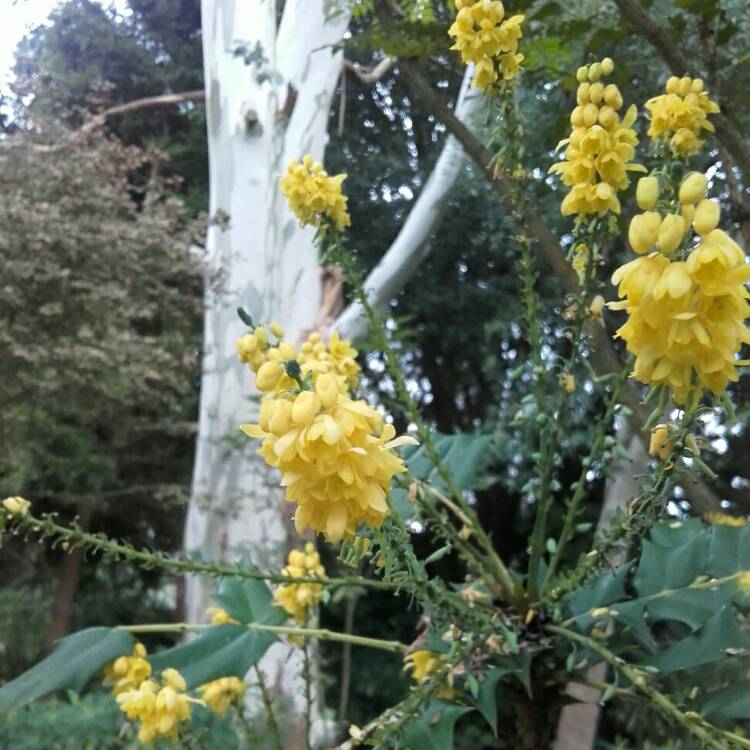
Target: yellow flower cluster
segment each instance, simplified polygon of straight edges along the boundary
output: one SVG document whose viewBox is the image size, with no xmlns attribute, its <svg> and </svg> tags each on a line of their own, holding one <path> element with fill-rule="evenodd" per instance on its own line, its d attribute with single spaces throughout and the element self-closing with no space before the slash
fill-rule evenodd
<svg viewBox="0 0 750 750">
<path fill-rule="evenodd" d="M 385 423 L 380 413 L 364 401 L 351 398 L 348 388 L 355 374 L 354 351 L 348 342 L 333 336 L 326 347 L 314 334 L 298 355 L 292 342 L 284 341 L 263 351 L 264 362 L 255 368 L 260 359 L 246 360 L 256 372 L 256 387 L 264 393 L 258 424 L 241 425 L 241 429 L 249 436 L 263 439 L 259 452 L 268 464 L 280 470 L 288 501 L 298 503 L 294 523 L 299 533 L 309 528 L 322 532 L 333 542 L 354 535 L 357 524 L 362 522 L 377 529 L 389 512 L 386 497 L 393 475 L 404 470 L 403 460 L 392 451 L 395 447 L 416 441 L 407 437 L 396 438 L 394 427 Z M 289 375 L 286 364 L 300 369 L 297 380 Z M 243 360 L 246 348 L 242 338 L 237 346 Z"/>
<path fill-rule="evenodd" d="M 442 663 L 438 657 L 431 651 L 422 649 L 414 651 L 406 655 L 404 670 L 411 670 L 411 677 L 415 682 L 420 683 L 440 673 L 442 667 Z M 449 700 L 455 696 L 455 690 L 451 685 L 437 690 L 436 695 L 441 698 Z"/>
<path fill-rule="evenodd" d="M 610 74 L 615 66 L 609 57 L 599 62 L 578 69 L 577 104 L 570 117 L 572 128 L 570 137 L 562 141 L 558 146 L 566 145 L 565 160 L 551 165 L 549 172 L 559 174 L 563 183 L 571 188 L 561 204 L 562 214 L 584 216 L 590 214 L 604 215 L 608 211 L 621 212 L 617 192 L 629 186 L 629 171 L 646 171 L 644 167 L 632 162 L 638 140 L 633 125 L 637 116 L 636 107 L 632 104 L 621 121 L 618 113 L 623 105 L 622 95 L 615 84 L 604 84 L 600 79 Z"/>
<path fill-rule="evenodd" d="M 185 694 L 186 684 L 181 675 L 174 669 L 168 668 L 162 674 L 161 688 L 154 680 L 143 680 L 138 687 L 120 693 L 117 697 L 117 702 L 130 721 L 139 721 L 138 739 L 147 745 L 159 738 L 167 738 L 174 739 L 178 737 L 179 724 L 190 719 L 190 702 L 196 702 Z"/>
<path fill-rule="evenodd" d="M 253 332 L 242 337 L 237 341 L 236 346 L 240 360 L 248 365 L 254 373 L 258 373 L 262 366 L 268 362 L 276 362 L 271 367 L 265 368 L 264 373 L 274 373 L 283 362 L 296 358 L 301 365 L 333 374 L 346 388 L 356 388 L 360 368 L 356 360 L 358 353 L 348 340 L 342 339 L 337 331 L 330 332 L 327 344 L 323 342 L 319 333 L 313 332 L 302 345 L 298 353 L 292 342 L 283 341 L 284 329 L 277 323 L 272 323 L 267 327 L 278 340 L 275 345 L 271 345 L 268 334 L 263 326 L 257 326 Z M 282 384 L 290 388 L 295 383 L 291 378 Z M 265 381 L 265 374 L 260 380 Z M 267 390 L 259 386 L 260 390 Z"/>
<path fill-rule="evenodd" d="M 650 114 L 651 123 L 648 132 L 649 138 L 668 143 L 675 154 L 682 157 L 692 156 L 698 153 L 704 142 L 700 137 L 702 130 L 713 132 L 714 128 L 708 119 L 708 115 L 719 112 L 719 106 L 709 98 L 702 80 L 697 78 L 671 76 L 667 82 L 665 94 L 650 99 L 645 105 Z"/>
<path fill-rule="evenodd" d="M 21 517 L 27 515 L 31 506 L 31 502 L 20 496 L 6 497 L 2 503 L 2 507 L 7 513 Z"/>
<path fill-rule="evenodd" d="M 104 674 L 104 685 L 112 688 L 113 695 L 117 695 L 136 688 L 151 676 L 151 666 L 146 657 L 147 653 L 145 647 L 140 643 L 135 643 L 131 656 L 121 656 L 106 666 Z"/>
<path fill-rule="evenodd" d="M 323 588 L 321 584 L 305 583 L 291 583 L 278 587 L 274 593 L 274 601 L 276 605 L 281 607 L 300 624 L 305 621 L 308 607 L 315 604 L 321 599 Z M 289 553 L 287 566 L 282 571 L 282 575 L 296 578 L 307 577 L 325 577 L 325 570 L 320 561 L 320 557 L 313 544 L 308 542 L 303 550 L 293 550 Z"/>
<path fill-rule="evenodd" d="M 518 14 L 506 19 L 503 3 L 499 0 L 455 0 L 458 13 L 455 21 L 449 29 L 449 35 L 456 40 L 451 49 L 459 51 L 463 62 L 475 64 L 475 74 L 472 85 L 484 91 L 489 91 L 498 79 L 510 80 L 517 74 L 524 56 L 517 52 L 518 42 L 522 35 L 521 25 L 524 19 L 524 15 Z"/>
<path fill-rule="evenodd" d="M 628 321 L 616 331 L 636 358 L 634 376 L 645 384 L 672 386 L 676 403 L 683 403 L 688 393 L 709 389 L 719 395 L 730 381 L 737 381 L 736 367 L 747 363 L 736 358 L 742 343 L 750 343 L 750 332 L 744 322 L 750 313 L 749 295 L 744 285 L 750 278 L 750 268 L 742 251 L 730 237 L 717 227 L 720 214 L 719 203 L 705 198 L 707 182 L 702 174 L 692 173 L 684 179 L 679 191 L 679 201 L 670 213 L 655 210 L 659 189 L 652 176 L 637 191 L 639 206 L 648 210 L 633 217 L 629 230 L 630 245 L 641 256 L 617 269 L 612 278 L 622 301 L 610 304 L 610 308 L 627 310 Z M 680 250 L 691 235 L 691 224 L 699 242 L 691 249 Z"/>
<path fill-rule="evenodd" d="M 231 705 L 235 705 L 240 706 L 246 690 L 246 685 L 243 681 L 236 677 L 224 677 L 205 684 L 199 687 L 198 691 L 202 699 L 210 709 L 220 716 L 224 716 Z"/>
<path fill-rule="evenodd" d="M 280 187 L 289 204 L 290 208 L 303 225 L 311 225 L 317 227 L 330 222 L 340 230 L 350 226 L 350 217 L 347 211 L 347 197 L 343 195 L 341 186 L 347 175 L 343 174 L 329 176 L 320 163 L 314 161 L 311 156 L 306 155 L 301 162 L 291 161 L 286 174 L 280 181 Z"/>
</svg>

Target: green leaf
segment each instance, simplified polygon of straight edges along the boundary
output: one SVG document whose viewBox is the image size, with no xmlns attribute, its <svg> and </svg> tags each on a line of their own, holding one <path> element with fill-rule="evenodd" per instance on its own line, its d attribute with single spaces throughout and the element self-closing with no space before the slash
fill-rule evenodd
<svg viewBox="0 0 750 750">
<path fill-rule="evenodd" d="M 242 623 L 282 624 L 288 618 L 288 614 L 281 608 L 273 605 L 273 596 L 267 585 L 261 580 L 234 578 L 228 578 L 222 580 L 217 598 L 218 602 L 232 618 Z"/>
<path fill-rule="evenodd" d="M 496 698 L 498 682 L 505 676 L 510 673 L 520 671 L 515 667 L 495 667 L 487 671 L 479 685 L 479 692 L 476 698 L 476 706 L 479 712 L 488 723 L 492 729 L 494 734 L 497 735 L 497 698 Z"/>
<path fill-rule="evenodd" d="M 458 719 L 474 709 L 470 707 L 454 705 L 440 700 L 434 699 L 421 716 L 408 724 L 404 732 L 403 742 L 405 747 L 411 750 L 452 750 L 455 724 Z"/>
<path fill-rule="evenodd" d="M 263 581 L 237 578 L 227 578 L 222 581 L 217 598 L 218 603 L 240 624 L 227 624 L 210 628 L 193 640 L 150 657 L 153 669 L 158 672 L 168 667 L 176 668 L 185 679 L 190 689 L 217 678 L 228 676 L 243 678 L 252 665 L 257 663 L 276 638 L 274 634 L 266 631 L 248 629 L 245 625 L 253 623 L 274 625 L 283 623 L 288 617 L 284 610 L 274 606 L 271 592 Z"/>
<path fill-rule="evenodd" d="M 0 715 L 9 712 L 45 695 L 61 690 L 80 691 L 92 677 L 113 659 L 131 652 L 134 642 L 133 636 L 125 631 L 96 627 L 77 632 L 62 639 L 52 654 L 14 680 L 0 688 Z"/>
<path fill-rule="evenodd" d="M 185 680 L 189 689 L 193 689 L 207 682 L 226 676 L 234 676 L 242 679 L 250 668 L 259 661 L 267 649 L 276 639 L 274 634 L 264 631 L 249 630 L 245 624 L 223 624 L 206 629 L 196 638 L 186 643 L 158 653 L 149 657 L 153 670 L 158 673 L 170 667 L 178 670 Z"/>
<path fill-rule="evenodd" d="M 739 719 L 750 719 L 750 681 L 746 680 L 711 692 L 707 694 L 698 700 L 694 709 L 698 711 L 705 719 L 717 724 L 723 724 L 735 721 Z"/>
</svg>

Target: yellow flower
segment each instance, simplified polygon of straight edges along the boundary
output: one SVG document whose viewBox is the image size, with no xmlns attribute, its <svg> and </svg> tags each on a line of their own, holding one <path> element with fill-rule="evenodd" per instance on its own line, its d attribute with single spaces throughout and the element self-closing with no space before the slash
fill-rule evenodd
<svg viewBox="0 0 750 750">
<path fill-rule="evenodd" d="M 239 623 L 234 619 L 222 608 L 211 607 L 206 610 L 207 613 L 210 617 L 210 625 L 233 624 Z"/>
<path fill-rule="evenodd" d="M 575 378 L 571 373 L 566 373 L 564 376 L 564 388 L 566 393 L 570 394 L 574 392 L 576 387 L 576 383 Z"/>
<path fill-rule="evenodd" d="M 131 656 L 120 656 L 105 667 L 103 684 L 107 687 L 111 686 L 114 695 L 118 695 L 123 692 L 134 689 L 151 676 L 151 666 L 146 657 L 146 648 L 140 643 L 135 643 Z"/>
<path fill-rule="evenodd" d="M 433 676 L 437 675 L 441 672 L 442 664 L 440 660 L 432 651 L 422 649 L 414 651 L 406 655 L 404 660 L 405 664 L 404 669 L 411 672 L 412 679 L 417 683 L 421 683 Z M 436 692 L 437 696 L 449 700 L 454 697 L 455 691 L 452 686 L 448 686 L 438 689 Z"/>
<path fill-rule="evenodd" d="M 675 251 L 681 244 L 687 228 L 683 217 L 679 214 L 667 214 L 661 221 L 659 228 L 657 243 L 661 252 L 669 254 Z"/>
<path fill-rule="evenodd" d="M 639 207 L 644 210 L 649 210 L 655 207 L 658 201 L 659 195 L 659 181 L 657 177 L 651 176 L 639 178 L 636 190 L 636 200 Z"/>
<path fill-rule="evenodd" d="M 386 498 L 393 475 L 405 470 L 402 459 L 391 451 L 398 446 L 417 442 L 407 437 L 396 438 L 394 427 L 385 423 L 381 414 L 364 401 L 351 399 L 348 390 L 357 378 L 356 352 L 349 343 L 332 334 L 327 347 L 315 333 L 303 346 L 298 359 L 302 375 L 312 388 L 300 390 L 294 381 L 274 370 L 267 379 L 265 369 L 271 360 L 259 369 L 258 378 L 264 377 L 263 389 L 269 391 L 262 401 L 258 424 L 240 426 L 248 436 L 262 438 L 263 442 L 258 452 L 268 464 L 280 470 L 287 500 L 298 504 L 295 519 L 296 528 L 301 534 L 307 527 L 323 533 L 333 542 L 354 535 L 357 524 L 365 523 L 377 529 L 389 512 Z"/>
<path fill-rule="evenodd" d="M 198 689 L 202 699 L 210 709 L 220 716 L 224 716 L 231 705 L 241 705 L 244 694 L 247 686 L 243 681 L 236 677 L 223 677 L 200 686 Z"/>
<path fill-rule="evenodd" d="M 649 137 L 657 141 L 668 143 L 675 154 L 682 157 L 695 155 L 703 145 L 703 141 L 700 137 L 702 130 L 713 132 L 714 128 L 708 119 L 708 115 L 719 112 L 719 106 L 709 98 L 708 92 L 704 91 L 702 79 L 681 78 L 671 77 L 667 83 L 665 94 L 650 99 L 645 105 L 650 114 L 650 126 L 648 132 Z"/>
<path fill-rule="evenodd" d="M 719 223 L 720 217 L 720 206 L 717 201 L 709 199 L 703 199 L 698 204 L 695 210 L 693 221 L 693 225 L 696 231 L 699 235 L 704 236 L 716 229 Z"/>
<path fill-rule="evenodd" d="M 705 197 L 708 184 L 707 178 L 703 174 L 696 172 L 692 172 L 685 177 L 680 186 L 678 195 L 680 204 L 695 204 Z"/>
<path fill-rule="evenodd" d="M 605 305 L 605 301 L 603 295 L 596 295 L 592 300 L 589 306 L 589 311 L 594 319 L 601 319 Z"/>
<path fill-rule="evenodd" d="M 14 496 L 5 498 L 2 503 L 3 507 L 7 513 L 21 517 L 27 515 L 32 504 L 26 499 L 19 496 Z"/>
<path fill-rule="evenodd" d="M 347 198 L 342 192 L 341 186 L 347 174 L 329 176 L 320 163 L 314 161 L 311 156 L 306 155 L 301 162 L 291 161 L 286 174 L 280 181 L 280 189 L 288 201 L 290 208 L 303 225 L 310 225 L 318 227 L 327 222 L 331 222 L 337 229 L 341 230 L 350 225 L 350 217 L 347 211 Z"/>
<path fill-rule="evenodd" d="M 750 571 L 744 571 L 738 575 L 737 579 L 737 583 L 740 588 L 746 591 L 750 590 Z"/>
<path fill-rule="evenodd" d="M 291 583 L 278 587 L 274 593 L 274 603 L 282 608 L 300 624 L 305 621 L 308 608 L 320 601 L 323 591 L 323 585 L 312 583 Z M 325 570 L 320 561 L 319 556 L 313 544 L 308 542 L 303 550 L 292 550 L 288 557 L 288 565 L 282 571 L 282 575 L 296 578 L 313 577 L 325 577 Z"/>
<path fill-rule="evenodd" d="M 145 744 L 149 744 L 162 737 L 173 739 L 178 737 L 180 723 L 188 721 L 190 717 L 190 702 L 196 702 L 185 694 L 186 685 L 180 674 L 175 669 L 165 669 L 162 675 L 162 686 L 149 679 L 142 681 L 138 687 L 123 691 L 117 695 L 116 699 L 120 708 L 131 722 L 139 721 L 138 739 Z"/>
<path fill-rule="evenodd" d="M 525 16 L 519 14 L 506 19 L 503 4 L 498 0 L 479 0 L 475 2 L 457 0 L 456 4 L 458 12 L 455 21 L 451 26 L 448 33 L 455 41 L 451 49 L 459 51 L 463 63 L 475 63 L 475 75 L 471 85 L 488 92 L 501 75 L 507 81 L 517 75 L 524 55 L 517 53 L 518 43 L 522 35 L 521 26 Z"/>
<path fill-rule="evenodd" d="M 657 457 L 663 462 L 667 460 L 671 454 L 674 448 L 673 442 L 670 438 L 668 425 L 660 424 L 655 427 L 651 432 L 649 448 L 649 454 L 653 457 Z"/>
<path fill-rule="evenodd" d="M 747 519 L 739 516 L 734 516 L 720 512 L 708 512 L 703 515 L 704 520 L 714 525 L 721 525 L 733 527 L 743 527 L 747 525 Z"/>
<path fill-rule="evenodd" d="M 621 93 L 615 84 L 604 85 L 599 79 L 613 69 L 613 62 L 607 58 L 608 64 L 603 67 L 598 63 L 579 69 L 577 76 L 580 82 L 577 92 L 577 105 L 571 115 L 572 130 L 569 138 L 562 141 L 558 146 L 566 145 L 565 160 L 552 165 L 548 172 L 558 174 L 562 182 L 571 188 L 562 203 L 561 210 L 564 215 L 604 214 L 609 211 L 619 213 L 621 207 L 616 192 L 629 186 L 629 171 L 645 171 L 644 167 L 633 162 L 637 137 L 632 127 L 637 115 L 636 107 L 630 106 L 621 122 L 618 112 L 623 106 Z"/>
</svg>

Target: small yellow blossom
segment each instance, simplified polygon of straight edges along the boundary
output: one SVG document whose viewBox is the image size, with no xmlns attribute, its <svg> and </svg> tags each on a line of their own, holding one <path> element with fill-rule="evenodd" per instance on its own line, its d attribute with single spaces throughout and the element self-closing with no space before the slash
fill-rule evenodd
<svg viewBox="0 0 750 750">
<path fill-rule="evenodd" d="M 576 387 L 576 383 L 575 378 L 572 373 L 565 373 L 564 378 L 564 388 L 566 393 L 570 394 L 574 392 Z"/>
<path fill-rule="evenodd" d="M 210 625 L 232 624 L 236 624 L 239 622 L 234 619 L 222 608 L 211 607 L 206 610 L 207 613 L 210 617 Z"/>
<path fill-rule="evenodd" d="M 737 577 L 737 583 L 740 588 L 746 591 L 750 591 L 750 571 L 744 571 Z"/>
<path fill-rule="evenodd" d="M 708 115 L 719 112 L 719 106 L 709 98 L 708 94 L 704 89 L 702 80 L 688 77 L 678 78 L 674 76 L 667 81 L 666 93 L 651 99 L 645 105 L 651 120 L 648 134 L 651 139 L 669 144 L 675 155 L 683 157 L 695 155 L 701 148 L 704 142 L 700 136 L 703 130 L 713 132 L 714 128 L 708 119 Z"/>
<path fill-rule="evenodd" d="M 277 322 L 271 322 L 268 327 L 272 334 L 278 339 L 283 339 L 285 333 L 283 327 Z"/>
<path fill-rule="evenodd" d="M 318 227 L 327 222 L 331 222 L 339 231 L 350 225 L 350 217 L 347 211 L 347 198 L 342 192 L 341 186 L 347 175 L 343 174 L 329 176 L 320 163 L 314 161 L 311 156 L 306 155 L 301 162 L 291 161 L 286 174 L 280 181 L 280 189 L 288 201 L 290 208 L 303 225 L 310 225 Z"/>
<path fill-rule="evenodd" d="M 605 305 L 605 301 L 603 295 L 595 295 L 591 302 L 589 306 L 589 311 L 592 316 L 596 319 L 601 319 Z"/>
<path fill-rule="evenodd" d="M 175 669 L 166 669 L 162 674 L 161 686 L 151 679 L 143 680 L 138 687 L 119 693 L 116 698 L 118 705 L 131 722 L 139 721 L 138 739 L 145 744 L 149 744 L 160 738 L 178 739 L 180 723 L 190 720 L 190 702 L 196 702 L 185 694 L 186 686 L 185 681 Z"/>
<path fill-rule="evenodd" d="M 135 643 L 131 656 L 120 656 L 105 667 L 104 678 L 104 685 L 111 688 L 115 696 L 126 691 L 135 689 L 145 680 L 151 676 L 151 666 L 146 658 L 147 652 L 142 643 Z"/>
<path fill-rule="evenodd" d="M 725 513 L 712 511 L 704 514 L 703 519 L 713 525 L 718 525 L 734 527 L 743 527 L 747 525 L 747 520 L 745 517 L 737 516 L 733 516 Z"/>
<path fill-rule="evenodd" d="M 19 496 L 14 496 L 5 498 L 2 503 L 3 507 L 7 513 L 21 517 L 27 515 L 32 504 L 26 499 Z"/>
<path fill-rule="evenodd" d="M 323 585 L 312 583 L 291 583 L 277 588 L 274 594 L 274 602 L 276 606 L 280 606 L 300 624 L 306 620 L 308 608 L 320 601 L 323 591 Z M 303 550 L 293 550 L 289 553 L 287 566 L 282 570 L 282 575 L 296 578 L 313 577 L 325 577 L 325 571 L 314 545 L 308 541 Z"/>
<path fill-rule="evenodd" d="M 653 176 L 647 176 L 639 179 L 636 190 L 636 200 L 639 207 L 644 210 L 649 210 L 655 207 L 659 198 L 659 181 L 657 177 Z"/>
<path fill-rule="evenodd" d="M 197 688 L 201 698 L 212 711 L 221 716 L 225 715 L 230 706 L 235 705 L 240 706 L 247 687 L 243 681 L 233 676 L 216 679 Z"/>
<path fill-rule="evenodd" d="M 428 650 L 421 649 L 412 652 L 406 655 L 404 669 L 411 672 L 412 679 L 417 683 L 421 683 L 433 676 L 438 676 L 442 669 L 442 663 L 437 655 Z M 436 691 L 436 696 L 449 700 L 454 697 L 455 691 L 451 685 L 441 688 Z"/>
<path fill-rule="evenodd" d="M 653 457 L 658 458 L 662 461 L 666 461 L 669 457 L 674 449 L 674 445 L 670 437 L 668 425 L 660 424 L 655 427 L 651 432 L 649 447 L 649 454 Z"/>
</svg>

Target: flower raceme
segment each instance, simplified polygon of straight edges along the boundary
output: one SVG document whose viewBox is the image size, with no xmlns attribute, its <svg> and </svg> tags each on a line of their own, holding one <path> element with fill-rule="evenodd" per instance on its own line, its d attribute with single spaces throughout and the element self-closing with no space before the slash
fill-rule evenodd
<svg viewBox="0 0 750 750">
<path fill-rule="evenodd" d="M 161 677 L 161 686 L 155 681 L 148 679 L 142 681 L 138 687 L 127 690 L 118 694 L 116 700 L 121 709 L 130 721 L 139 721 L 138 739 L 145 744 L 149 744 L 160 738 L 177 739 L 180 723 L 188 721 L 190 717 L 190 702 L 200 702 L 186 696 L 186 684 L 179 672 L 172 668 L 164 670 Z"/>
<path fill-rule="evenodd" d="M 264 351 L 265 362 L 258 367 L 248 361 L 256 373 L 256 387 L 264 393 L 258 424 L 240 425 L 246 435 L 263 439 L 259 452 L 269 465 L 279 469 L 287 501 L 296 502 L 295 525 L 300 534 L 309 527 L 324 534 L 335 543 L 345 536 L 352 537 L 359 522 L 378 529 L 389 512 L 386 496 L 393 476 L 405 470 L 402 459 L 392 450 L 398 446 L 417 442 L 409 437 L 396 438 L 394 427 L 384 422 L 383 416 L 366 402 L 350 397 L 349 387 L 358 370 L 353 358 L 356 353 L 348 342 L 332 335 L 326 347 L 315 333 L 298 354 L 293 344 L 285 341 Z M 290 374 L 295 367 L 300 372 L 296 380 Z M 241 359 L 244 348 L 238 343 Z"/>
<path fill-rule="evenodd" d="M 521 26 L 525 16 L 519 14 L 506 18 L 503 3 L 499 0 L 456 0 L 457 16 L 448 33 L 455 41 L 451 49 L 459 51 L 464 64 L 475 63 L 475 75 L 471 85 L 488 93 L 500 77 L 507 81 L 516 76 L 524 56 L 517 52 L 518 42 L 522 35 Z"/>
<path fill-rule="evenodd" d="M 650 115 L 649 137 L 653 140 L 668 144 L 674 154 L 679 157 L 686 157 L 698 154 L 704 143 L 700 136 L 703 131 L 713 132 L 714 128 L 708 119 L 708 115 L 719 112 L 719 106 L 709 98 L 709 94 L 704 89 L 703 81 L 697 78 L 671 76 L 666 84 L 666 93 L 651 99 L 645 105 Z"/>
<path fill-rule="evenodd" d="M 305 621 L 308 608 L 320 601 L 323 591 L 322 585 L 311 583 L 291 583 L 277 588 L 274 594 L 274 601 L 276 605 L 281 607 L 300 624 Z M 325 577 L 325 570 L 320 561 L 320 557 L 313 544 L 308 542 L 303 550 L 293 550 L 289 553 L 287 566 L 282 570 L 282 575 L 296 578 L 305 577 Z"/>
<path fill-rule="evenodd" d="M 347 211 L 347 198 L 342 192 L 341 186 L 347 174 L 329 176 L 320 163 L 314 161 L 311 156 L 305 155 L 301 163 L 293 160 L 288 166 L 287 172 L 280 182 L 281 191 L 287 199 L 291 210 L 303 225 L 321 226 L 326 223 L 334 225 L 339 231 L 350 225 L 350 217 Z"/>
<path fill-rule="evenodd" d="M 577 105 L 571 115 L 571 136 L 557 146 L 566 145 L 565 160 L 552 165 L 548 171 L 558 174 L 570 190 L 560 206 L 564 215 L 584 216 L 590 214 L 602 215 L 610 211 L 620 213 L 620 204 L 616 193 L 629 186 L 629 172 L 647 170 L 633 161 L 638 140 L 632 126 L 636 119 L 637 111 L 634 105 L 629 108 L 621 121 L 619 113 L 623 105 L 622 95 L 615 84 L 605 85 L 600 79 L 613 71 L 612 59 L 606 58 L 602 62 L 579 68 L 577 75 L 578 80 Z"/>
<path fill-rule="evenodd" d="M 719 204 L 705 197 L 707 182 L 702 174 L 692 173 L 682 183 L 674 210 L 668 213 L 655 209 L 658 193 L 651 182 L 636 192 L 639 206 L 649 210 L 635 216 L 630 225 L 629 240 L 633 250 L 641 256 L 617 269 L 612 278 L 621 299 L 608 307 L 627 311 L 629 320 L 616 331 L 635 356 L 634 376 L 644 384 L 672 386 L 676 403 L 683 403 L 688 393 L 709 389 L 717 395 L 738 378 L 736 367 L 748 363 L 736 357 L 743 343 L 750 343 L 750 332 L 744 322 L 750 313 L 745 283 L 750 280 L 750 268 L 741 249 L 718 227 L 720 212 Z M 698 241 L 691 249 L 684 247 L 692 235 L 691 224 Z"/>
</svg>

